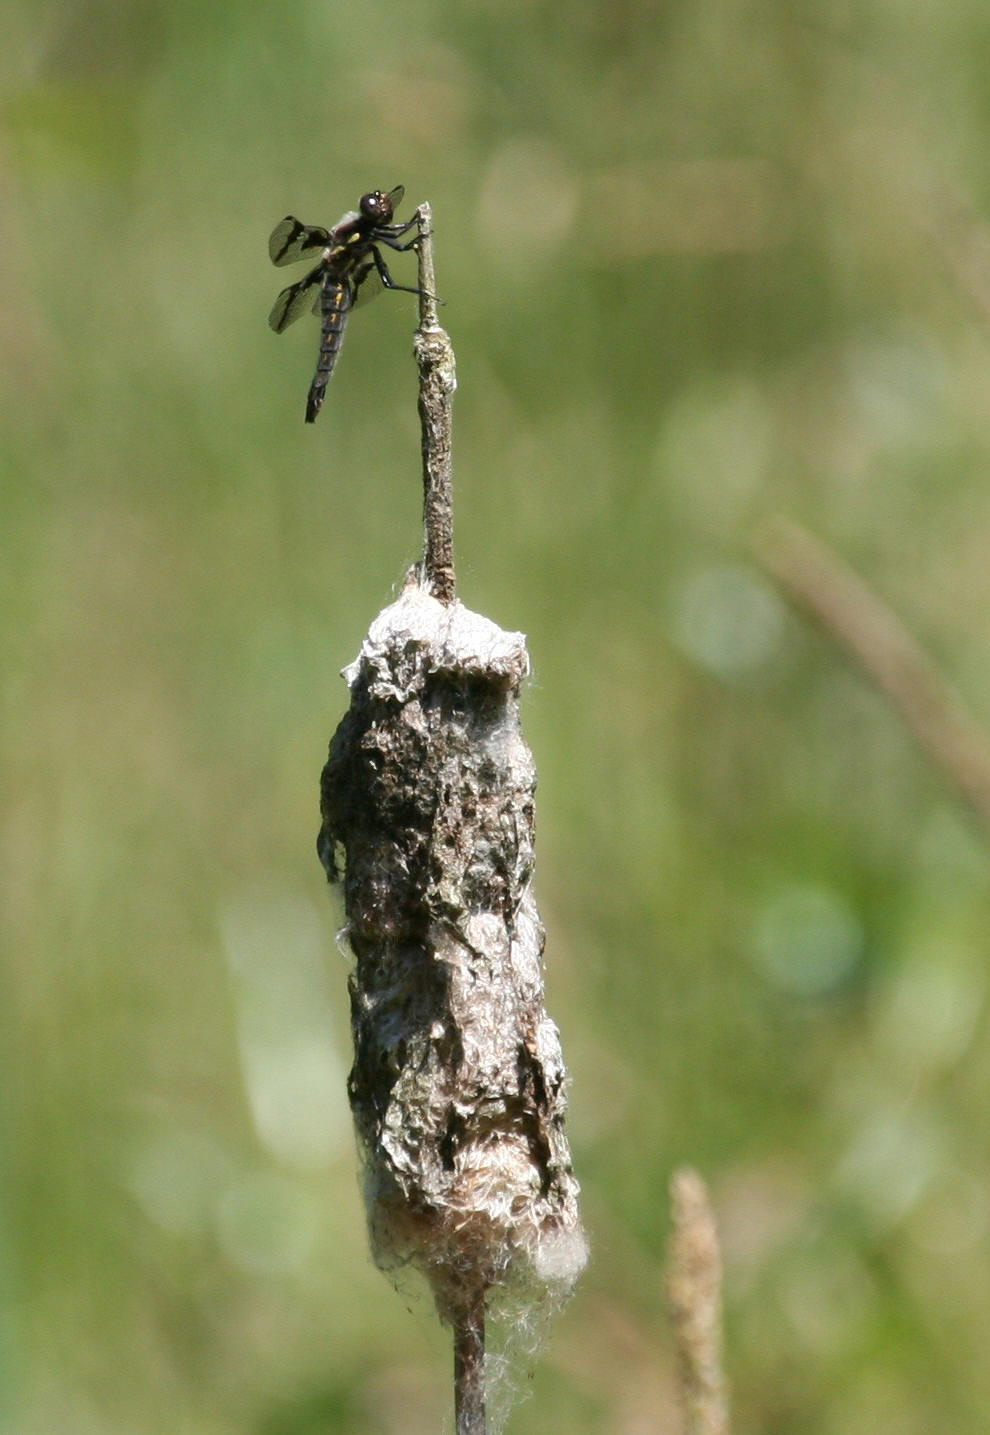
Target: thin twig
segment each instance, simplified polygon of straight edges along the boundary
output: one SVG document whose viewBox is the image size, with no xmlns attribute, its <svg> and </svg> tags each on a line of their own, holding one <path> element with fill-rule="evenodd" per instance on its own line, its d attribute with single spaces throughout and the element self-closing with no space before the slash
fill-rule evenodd
<svg viewBox="0 0 990 1435">
<path fill-rule="evenodd" d="M 452 459 L 451 411 L 456 382 L 455 360 L 449 337 L 438 322 L 432 242 L 432 213 L 426 202 L 418 208 L 419 236 L 417 247 L 419 259 L 420 323 L 414 343 L 420 378 L 419 411 L 421 422 L 424 494 L 424 554 L 421 573 L 425 584 L 435 597 L 448 605 L 454 598 Z"/>
<path fill-rule="evenodd" d="M 485 1403 L 485 1303 L 483 1289 L 476 1302 L 462 1313 L 454 1325 L 454 1374 L 456 1435 L 485 1435 L 486 1426 Z"/>
<path fill-rule="evenodd" d="M 686 1435 L 729 1435 L 728 1408 L 722 1362 L 721 1262 L 717 1233 L 705 1183 L 698 1173 L 686 1167 L 674 1173 L 670 1184 L 673 1230 L 670 1247 L 670 1266 L 667 1285 L 678 1359 Z"/>
<path fill-rule="evenodd" d="M 857 662 L 891 701 L 924 751 L 957 787 L 986 827 L 990 829 L 990 739 L 893 611 L 812 534 L 790 520 L 777 518 L 758 533 L 754 547 L 761 565 L 791 599 L 809 613 Z"/>
</svg>

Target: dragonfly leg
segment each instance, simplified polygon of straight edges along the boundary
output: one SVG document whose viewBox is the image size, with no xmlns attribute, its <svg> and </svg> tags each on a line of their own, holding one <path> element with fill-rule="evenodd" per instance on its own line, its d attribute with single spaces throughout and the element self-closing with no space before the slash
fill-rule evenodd
<svg viewBox="0 0 990 1435">
<path fill-rule="evenodd" d="M 377 246 L 373 245 L 371 249 L 375 267 L 384 286 L 389 289 L 404 292 L 408 292 L 420 295 L 425 292 L 416 287 L 404 286 L 395 283 Z"/>
<path fill-rule="evenodd" d="M 394 239 L 407 233 L 413 226 L 418 224 L 418 217 L 414 215 L 412 218 L 402 223 L 378 226 L 376 232 L 378 236 L 384 238 L 387 236 Z"/>
<path fill-rule="evenodd" d="M 394 239 L 387 237 L 380 237 L 379 242 L 384 244 L 396 252 L 406 252 L 414 248 L 419 242 L 419 235 L 405 243 L 400 244 Z"/>
</svg>

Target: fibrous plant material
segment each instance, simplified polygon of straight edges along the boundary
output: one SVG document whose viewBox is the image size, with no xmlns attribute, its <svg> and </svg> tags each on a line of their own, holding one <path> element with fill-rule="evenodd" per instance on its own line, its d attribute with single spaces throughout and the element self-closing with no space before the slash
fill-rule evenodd
<svg viewBox="0 0 990 1435">
<path fill-rule="evenodd" d="M 566 1076 L 557 1029 L 545 1011 L 542 966 L 544 936 L 532 891 L 535 768 L 519 726 L 518 693 L 529 666 L 523 635 L 505 632 L 459 603 L 438 601 L 415 570 L 398 600 L 375 619 L 357 661 L 345 671 L 352 702 L 333 739 L 322 779 L 320 857 L 331 879 L 343 879 L 348 940 L 357 961 L 350 982 L 354 1059 L 348 1091 L 365 1163 L 365 1193 L 373 1258 L 387 1271 L 416 1267 L 429 1281 L 439 1314 L 454 1330 L 459 1432 L 483 1430 L 484 1316 L 499 1290 L 529 1291 L 538 1305 L 566 1296 L 584 1264 L 586 1251 L 564 1123 Z"/>
</svg>

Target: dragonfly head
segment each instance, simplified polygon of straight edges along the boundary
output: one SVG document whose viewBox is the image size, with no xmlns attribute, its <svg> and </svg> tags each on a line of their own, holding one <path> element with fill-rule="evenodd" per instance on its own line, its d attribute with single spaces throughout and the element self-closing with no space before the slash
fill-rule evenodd
<svg viewBox="0 0 990 1435">
<path fill-rule="evenodd" d="M 375 191 L 364 194 L 359 201 L 361 215 L 377 224 L 386 224 L 392 219 L 397 198 L 397 190 L 390 193 Z M 398 192 L 398 197 L 401 197 L 401 188 Z"/>
</svg>

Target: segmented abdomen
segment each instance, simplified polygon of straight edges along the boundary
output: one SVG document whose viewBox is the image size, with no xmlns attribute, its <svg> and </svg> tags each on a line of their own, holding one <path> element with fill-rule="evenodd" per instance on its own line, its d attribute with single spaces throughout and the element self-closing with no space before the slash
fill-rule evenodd
<svg viewBox="0 0 990 1435">
<path fill-rule="evenodd" d="M 349 283 L 326 279 L 323 286 L 321 307 L 322 317 L 321 343 L 316 372 L 308 394 L 306 412 L 306 422 L 313 423 L 323 403 L 326 387 L 334 368 L 341 346 L 348 313 L 353 303 L 353 292 Z"/>
</svg>

